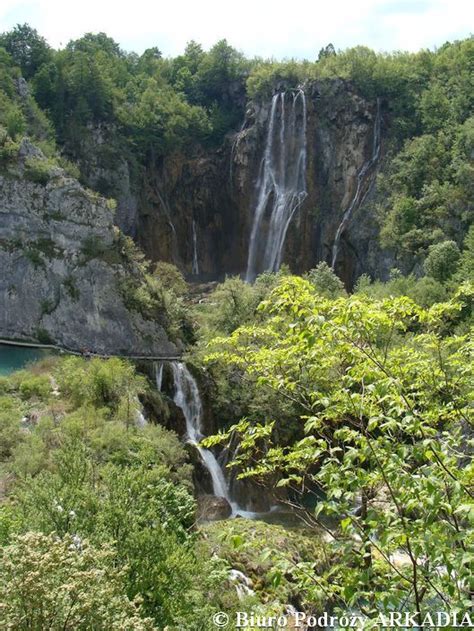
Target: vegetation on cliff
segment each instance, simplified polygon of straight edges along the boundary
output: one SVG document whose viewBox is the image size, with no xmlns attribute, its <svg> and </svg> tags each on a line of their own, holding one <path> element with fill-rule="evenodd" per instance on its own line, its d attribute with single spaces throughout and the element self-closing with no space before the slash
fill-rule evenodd
<svg viewBox="0 0 474 631">
<path fill-rule="evenodd" d="M 290 89 L 310 80 L 323 91 L 326 80 L 349 80 L 364 97 L 385 99 L 389 112 L 386 155 L 374 202 L 384 245 L 419 261 L 414 273 L 406 277 L 394 268 L 388 283 L 361 276 L 351 294 L 324 261 L 299 278 L 284 267 L 276 274 L 262 273 L 252 285 L 231 277 L 207 292 L 188 287 L 180 271 L 169 263 L 149 264 L 131 239 L 117 232 L 110 248 L 99 238 L 83 239 L 79 261 L 129 262 L 118 286 L 125 307 L 153 321 L 165 316 L 169 335 L 185 344 L 219 433 L 205 441 L 212 448 L 227 447 L 232 459 L 227 471 L 292 508 L 305 525 L 296 529 L 239 520 L 197 526 L 192 470 L 187 451 L 169 425 L 169 417 L 181 422 L 172 403 L 127 361 L 54 357 L 0 380 L 0 616 L 11 629 L 213 629 L 213 613 L 249 610 L 263 614 L 282 613 L 290 606 L 314 612 L 359 611 L 369 616 L 390 611 L 466 610 L 472 606 L 472 562 L 474 558 L 472 433 L 474 232 L 472 227 L 472 38 L 415 54 L 377 54 L 363 47 L 338 52 L 328 45 L 313 62 L 249 60 L 222 40 L 207 52 L 191 41 L 182 56 L 166 60 L 155 47 L 140 55 L 125 52 L 105 34 L 88 34 L 56 52 L 31 27 L 20 26 L 0 36 L 0 169 L 10 175 L 29 136 L 44 152 L 24 160 L 22 176 L 44 188 L 59 165 L 79 176 L 83 167 L 89 140 L 103 128 L 112 133 L 116 147 L 100 146 L 104 163 L 114 163 L 117 148 L 135 170 L 175 151 L 217 146 L 241 125 L 247 99 L 265 99 L 279 85 Z M 40 240 L 24 254 L 34 266 L 46 267 L 52 243 Z M 62 287 L 71 300 L 78 300 L 74 277 L 66 276 Z M 231 568 L 250 578 L 235 586 Z M 107 181 L 96 187 L 108 196 Z M 48 301 L 40 306 L 48 316 Z"/>
<path fill-rule="evenodd" d="M 308 81 L 324 82 L 338 78 L 350 82 L 365 98 L 385 100 L 389 111 L 388 148 L 377 204 L 383 245 L 394 249 L 402 256 L 406 254 L 425 258 L 431 245 L 450 239 L 460 245 L 472 218 L 473 84 L 472 66 L 473 38 L 446 44 L 437 50 L 409 53 L 377 54 L 364 46 L 336 52 L 331 45 L 321 51 L 317 60 L 280 62 L 246 58 L 223 39 L 207 52 L 196 42 L 190 42 L 181 56 L 164 58 L 157 47 L 146 50 L 141 56 L 123 51 L 117 43 L 104 34 L 88 34 L 69 43 L 64 50 L 53 50 L 35 30 L 24 24 L 0 36 L 1 65 L 0 88 L 0 160 L 15 151 L 15 143 L 26 133 L 38 141 L 48 157 L 54 158 L 57 146 L 62 156 L 84 165 L 96 130 L 107 129 L 113 141 L 97 148 L 99 164 L 108 165 L 119 157 L 126 157 L 133 171 L 177 150 L 219 145 L 227 132 L 237 132 L 244 118 L 247 99 L 267 99 L 278 85 L 291 90 Z M 96 182 L 100 193 L 113 197 L 109 182 Z"/>
</svg>

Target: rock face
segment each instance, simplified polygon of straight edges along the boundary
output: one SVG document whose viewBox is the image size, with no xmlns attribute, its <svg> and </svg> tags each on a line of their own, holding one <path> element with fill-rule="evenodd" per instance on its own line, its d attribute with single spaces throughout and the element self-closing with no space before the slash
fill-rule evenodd
<svg viewBox="0 0 474 631">
<path fill-rule="evenodd" d="M 198 498 L 198 517 L 199 521 L 214 521 L 226 519 L 230 517 L 232 513 L 232 509 L 229 503 L 225 498 L 212 495 L 203 495 Z"/>
<path fill-rule="evenodd" d="M 151 259 L 173 261 L 192 279 L 216 279 L 228 274 L 245 274 L 250 237 L 257 200 L 257 186 L 266 144 L 272 99 L 250 103 L 240 132 L 228 136 L 222 148 L 187 156 L 175 154 L 148 165 L 136 198 L 136 214 L 123 212 L 130 207 L 130 200 L 118 192 L 119 206 L 122 210 L 117 219 L 120 225 L 135 237 Z M 343 80 L 311 82 L 304 86 L 307 112 L 306 135 L 306 198 L 292 219 L 286 237 L 283 259 L 296 272 L 303 272 L 322 260 L 331 264 L 335 237 L 343 216 L 356 191 L 358 174 L 372 154 L 377 103 L 364 100 Z M 378 227 L 371 206 L 376 170 L 382 163 L 384 149 L 383 139 L 387 124 L 387 104 L 381 103 L 381 152 L 379 161 L 365 184 L 363 202 L 355 208 L 350 220 L 341 235 L 336 270 L 349 286 L 362 271 L 385 277 L 393 263 L 389 255 L 381 253 L 377 244 Z"/>
<path fill-rule="evenodd" d="M 167 339 L 162 323 L 149 319 L 128 307 L 123 282 L 131 280 L 138 286 L 143 280 L 143 272 L 121 248 L 123 238 L 113 224 L 113 212 L 108 208 L 105 200 L 84 188 L 74 178 L 68 177 L 62 169 L 53 167 L 43 179 L 46 162 L 43 155 L 27 141 L 23 141 L 17 163 L 0 172 L 0 336 L 12 339 L 54 342 L 73 349 L 86 349 L 103 353 L 174 356 L 177 348 Z M 28 163 L 35 160 L 42 177 L 28 175 Z"/>
</svg>

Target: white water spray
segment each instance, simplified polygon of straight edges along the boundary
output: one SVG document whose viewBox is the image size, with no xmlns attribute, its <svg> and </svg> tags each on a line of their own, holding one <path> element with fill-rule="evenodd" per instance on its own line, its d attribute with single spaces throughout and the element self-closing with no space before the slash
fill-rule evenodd
<svg viewBox="0 0 474 631">
<path fill-rule="evenodd" d="M 256 594 L 252 588 L 252 582 L 250 578 L 240 571 L 232 568 L 229 572 L 229 577 L 230 581 L 234 584 L 237 594 L 239 601 L 240 601 L 249 596 L 253 596 Z"/>
<path fill-rule="evenodd" d="M 163 374 L 163 370 L 164 366 L 163 362 L 155 362 L 154 364 L 155 378 L 157 390 L 161 392 L 162 388 Z"/>
<path fill-rule="evenodd" d="M 374 124 L 372 154 L 369 160 L 364 163 L 357 175 L 357 181 L 356 190 L 349 206 L 345 211 L 341 222 L 337 230 L 333 246 L 331 267 L 334 271 L 338 255 L 341 237 L 347 226 L 352 216 L 354 210 L 358 208 L 364 200 L 370 189 L 370 184 L 367 188 L 365 194 L 363 194 L 363 186 L 368 175 L 379 159 L 380 151 L 380 140 L 381 112 L 380 99 L 377 99 L 377 107 L 376 116 Z"/>
<path fill-rule="evenodd" d="M 302 89 L 292 93 L 282 92 L 274 95 L 270 112 L 266 144 L 259 178 L 257 182 L 257 200 L 250 240 L 246 278 L 247 282 L 252 282 L 261 271 L 278 271 L 281 265 L 285 240 L 288 228 L 295 213 L 307 195 L 306 186 L 306 98 Z M 268 220 L 264 217 L 268 214 Z"/>
<path fill-rule="evenodd" d="M 222 469 L 214 455 L 210 450 L 202 448 L 199 443 L 204 437 L 202 430 L 202 404 L 197 385 L 195 380 L 184 363 L 180 362 L 171 362 L 171 366 L 173 374 L 175 387 L 174 401 L 178 407 L 182 410 L 185 418 L 188 441 L 196 447 L 203 461 L 211 476 L 214 495 L 224 497 L 232 505 L 229 488 Z"/>
<path fill-rule="evenodd" d="M 135 421 L 137 426 L 141 428 L 145 427 L 148 424 L 146 419 L 142 411 L 138 410 L 136 413 L 136 417 Z"/>
</svg>

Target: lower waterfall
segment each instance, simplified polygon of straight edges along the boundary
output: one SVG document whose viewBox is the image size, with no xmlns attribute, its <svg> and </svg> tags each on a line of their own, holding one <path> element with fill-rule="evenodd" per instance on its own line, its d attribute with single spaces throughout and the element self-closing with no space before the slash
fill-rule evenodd
<svg viewBox="0 0 474 631">
<path fill-rule="evenodd" d="M 156 386 L 158 391 L 161 392 L 162 389 L 163 371 L 164 364 L 161 362 L 155 362 L 154 364 L 155 376 Z"/>
<path fill-rule="evenodd" d="M 214 455 L 210 450 L 200 447 L 199 443 L 204 437 L 201 424 L 202 418 L 202 404 L 197 385 L 195 380 L 184 363 L 180 362 L 172 362 L 171 366 L 173 374 L 175 389 L 174 401 L 178 407 L 182 410 L 185 418 L 188 442 L 192 444 L 197 448 L 204 464 L 210 473 L 212 481 L 214 495 L 224 497 L 232 505 L 229 488 L 222 469 Z"/>
<path fill-rule="evenodd" d="M 177 361 L 170 361 L 169 365 L 172 370 L 174 390 L 173 401 L 182 411 L 186 422 L 187 442 L 195 446 L 198 451 L 204 465 L 209 472 L 212 481 L 213 495 L 225 498 L 230 504 L 232 511 L 232 516 L 238 515 L 249 518 L 257 517 L 257 513 L 243 509 L 232 497 L 231 490 L 222 467 L 211 450 L 202 447 L 198 444 L 205 437 L 202 430 L 203 407 L 198 387 L 196 381 L 185 364 Z M 154 363 L 157 390 L 161 391 L 163 376 L 164 363 Z"/>
<path fill-rule="evenodd" d="M 170 360 L 163 362 L 154 362 L 154 371 L 157 390 L 162 391 L 164 368 L 165 364 L 170 367 L 173 379 L 173 400 L 177 407 L 182 410 L 186 424 L 186 441 L 196 447 L 205 468 L 209 471 L 212 482 L 213 494 L 218 497 L 222 497 L 226 499 L 232 510 L 231 517 L 239 516 L 250 519 L 263 518 L 269 514 L 278 511 L 278 505 L 271 506 L 269 510 L 262 512 L 251 511 L 244 508 L 235 499 L 230 485 L 226 477 L 224 469 L 212 451 L 201 446 L 200 441 L 205 438 L 202 425 L 203 407 L 197 383 L 184 362 Z M 165 385 L 166 391 L 169 385 Z"/>
</svg>

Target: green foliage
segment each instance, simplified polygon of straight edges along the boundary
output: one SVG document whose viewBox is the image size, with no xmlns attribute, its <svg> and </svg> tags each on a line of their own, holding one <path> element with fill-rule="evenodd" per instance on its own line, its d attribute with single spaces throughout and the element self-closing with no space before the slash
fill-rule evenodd
<svg viewBox="0 0 474 631">
<path fill-rule="evenodd" d="M 160 86 L 155 79 L 149 78 L 137 97 L 137 101 L 131 105 L 127 105 L 119 114 L 119 118 L 129 131 L 134 145 L 142 155 L 153 157 L 181 149 L 187 143 L 202 140 L 209 130 L 206 114 L 202 108 L 188 104 L 183 97 L 175 92 L 168 86 Z"/>
<path fill-rule="evenodd" d="M 32 181 L 39 184 L 45 185 L 50 181 L 52 169 L 57 166 L 54 160 L 31 157 L 25 161 L 25 176 Z"/>
<path fill-rule="evenodd" d="M 105 361 L 95 358 L 89 361 L 76 357 L 68 357 L 62 361 L 57 371 L 56 378 L 62 392 L 70 398 L 76 406 L 90 404 L 98 408 L 107 407 L 116 412 L 124 398 L 132 405 L 131 400 L 136 400 L 145 387 L 144 379 L 135 373 L 133 366 L 124 360 L 113 358 Z"/>
<path fill-rule="evenodd" d="M 177 297 L 185 295 L 188 291 L 188 287 L 183 275 L 176 266 L 170 263 L 162 261 L 159 261 L 154 268 L 154 274 L 166 290 L 173 292 Z"/>
<path fill-rule="evenodd" d="M 322 298 L 307 280 L 291 277 L 284 280 L 261 306 L 262 322 L 237 329 L 230 337 L 213 340 L 209 362 L 234 367 L 253 378 L 253 388 L 273 391 L 282 401 L 291 400 L 301 430 L 282 440 L 282 424 L 277 405 L 262 423 L 248 418 L 206 443 L 239 442 L 234 464 L 241 477 L 252 477 L 265 484 L 288 489 L 292 499 L 300 496 L 302 509 L 307 506 L 307 519 L 327 529 L 327 520 L 336 520 L 338 527 L 327 547 L 339 556 L 328 573 L 300 577 L 300 597 L 314 604 L 328 597 L 339 610 L 355 608 L 371 615 L 407 605 L 419 613 L 433 606 L 469 607 L 469 567 L 474 535 L 472 527 L 473 468 L 471 459 L 458 456 L 472 440 L 467 429 L 472 422 L 471 395 L 473 375 L 472 338 L 453 333 L 471 298 L 473 289 L 466 284 L 451 301 L 424 309 L 405 297 L 375 300 L 360 295 L 335 299 Z M 430 572 L 442 562 L 447 572 Z"/>
<path fill-rule="evenodd" d="M 184 448 L 176 435 L 158 426 L 138 427 L 135 422 L 139 394 L 148 387 L 145 378 L 137 376 L 131 364 L 117 359 L 88 361 L 71 356 L 44 363 L 6 378 L 0 384 L 2 393 L 0 420 L 2 475 L 7 475 L 12 481 L 8 499 L 0 504 L 0 606 L 2 618 L 21 628 L 20 612 L 29 616 L 29 628 L 42 629 L 45 615 L 49 620 L 49 628 L 154 628 L 149 619 L 145 626 L 144 616 L 149 616 L 157 627 L 203 629 L 215 610 L 221 607 L 220 588 L 227 575 L 226 566 L 218 559 L 210 560 L 199 552 L 196 535 L 193 530 L 195 503 L 191 495 L 191 471 Z M 56 393 L 38 399 L 32 388 L 43 382 L 56 387 Z M 133 414 L 128 418 L 122 411 L 128 398 Z M 235 597 L 226 599 L 227 604 L 236 605 Z M 72 627 L 63 618 L 68 610 Z M 26 421 L 20 431 L 20 419 L 24 414 Z"/>
<path fill-rule="evenodd" d="M 255 99 L 259 98 L 261 99 L 271 97 L 276 85 L 284 84 L 287 89 L 296 89 L 301 83 L 305 76 L 305 65 L 294 60 L 279 63 L 266 61 L 258 63 L 252 71 L 247 80 L 247 90 L 250 98 Z"/>
<path fill-rule="evenodd" d="M 390 280 L 386 282 L 376 281 L 372 282 L 370 278 L 364 275 L 359 278 L 355 288 L 356 293 L 365 295 L 378 300 L 395 297 L 407 296 L 423 307 L 429 307 L 438 302 L 444 302 L 449 296 L 449 288 L 444 284 L 431 277 L 423 277 L 418 279 L 412 274 L 408 276 L 403 276 L 398 269 L 392 270 Z"/>
<path fill-rule="evenodd" d="M 446 241 L 430 246 L 429 251 L 424 263 L 425 274 L 441 282 L 448 280 L 453 276 L 457 269 L 460 256 L 460 251 L 457 245 L 454 241 Z"/>
<path fill-rule="evenodd" d="M 13 104 L 3 110 L 2 116 L 8 134 L 12 140 L 15 140 L 22 137 L 26 130 L 26 121 L 22 111 L 17 105 Z"/>
<path fill-rule="evenodd" d="M 201 329 L 201 335 L 206 339 L 217 333 L 230 333 L 246 322 L 251 323 L 257 316 L 257 308 L 261 301 L 268 295 L 271 290 L 288 271 L 284 266 L 278 273 L 264 273 L 257 277 L 255 282 L 252 286 L 236 276 L 228 278 L 222 283 L 216 289 L 200 307 L 196 309 L 196 315 L 199 321 Z"/>
<path fill-rule="evenodd" d="M 53 631 L 94 628 L 98 630 L 117 629 L 135 629 L 139 631 L 151 630 L 155 628 L 151 620 L 142 617 L 139 604 L 131 602 L 123 593 L 123 572 L 114 567 L 112 550 L 107 548 L 96 549 L 87 542 L 71 536 L 58 539 L 54 534 L 29 533 L 14 538 L 11 544 L 0 551 L 0 608 L 3 623 L 9 628 L 21 630 L 31 629 L 37 631 L 48 628 Z"/>
<path fill-rule="evenodd" d="M 3 47 L 11 56 L 15 64 L 20 67 L 23 75 L 27 79 L 31 79 L 43 64 L 48 62 L 52 55 L 52 52 L 45 39 L 38 34 L 36 30 L 32 28 L 27 24 L 19 25 L 19 24 L 10 31 L 0 35 L 0 47 Z"/>
<path fill-rule="evenodd" d="M 317 266 L 306 274 L 306 277 L 309 281 L 321 295 L 328 297 L 336 297 L 345 295 L 345 291 L 343 283 L 326 262 L 320 262 Z"/>
<path fill-rule="evenodd" d="M 21 440 L 21 430 L 20 423 L 22 416 L 22 405 L 14 398 L 10 396 L 0 396 L 0 461 L 7 460 L 11 455 L 12 450 Z"/>
<path fill-rule="evenodd" d="M 315 569 L 319 572 L 328 567 L 331 560 L 321 539 L 321 533 L 302 529 L 291 529 L 259 521 L 250 521 L 243 518 L 222 523 L 207 524 L 203 529 L 205 536 L 205 545 L 209 554 L 215 554 L 227 560 L 233 568 L 238 570 L 251 579 L 253 588 L 264 602 L 291 602 L 296 600 L 302 604 L 314 606 L 316 603 L 306 603 L 301 598 L 298 574 L 308 568 Z"/>
<path fill-rule="evenodd" d="M 464 248 L 461 255 L 457 276 L 460 281 L 469 281 L 474 282 L 474 226 L 471 227 L 464 241 Z"/>
</svg>

